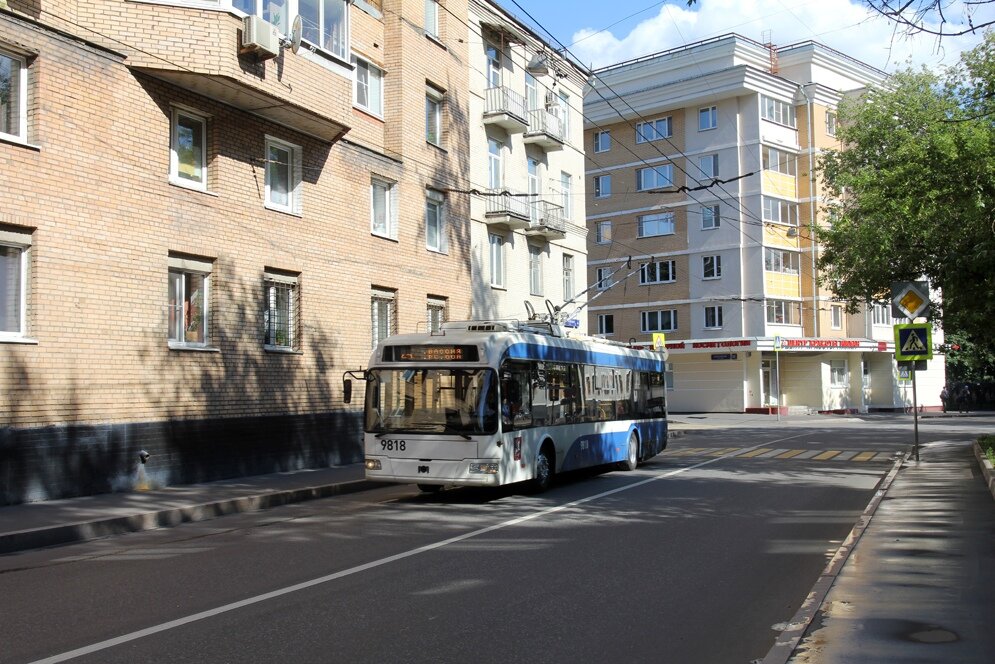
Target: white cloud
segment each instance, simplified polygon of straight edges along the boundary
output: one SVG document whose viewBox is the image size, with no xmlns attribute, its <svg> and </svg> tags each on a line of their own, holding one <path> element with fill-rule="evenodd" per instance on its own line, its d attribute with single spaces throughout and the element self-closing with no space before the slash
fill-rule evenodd
<svg viewBox="0 0 995 664">
<path fill-rule="evenodd" d="M 682 3 L 662 5 L 658 14 L 643 21 L 620 39 L 609 32 L 598 32 L 594 29 L 582 29 L 573 35 L 571 50 L 584 65 L 599 67 L 733 32 L 757 41 L 769 41 L 782 46 L 806 40 L 817 41 L 877 68 L 891 72 L 910 63 L 932 66 L 955 64 L 961 51 L 979 44 L 981 33 L 957 37 L 945 37 L 938 42 L 936 37 L 924 34 L 913 38 L 906 37 L 895 23 L 873 12 L 862 4 L 841 0 L 700 0 L 692 9 Z M 995 15 L 995 8 L 980 6 L 975 11 L 975 24 L 983 21 L 980 11 Z M 946 13 L 948 20 L 961 20 L 955 6 Z"/>
</svg>

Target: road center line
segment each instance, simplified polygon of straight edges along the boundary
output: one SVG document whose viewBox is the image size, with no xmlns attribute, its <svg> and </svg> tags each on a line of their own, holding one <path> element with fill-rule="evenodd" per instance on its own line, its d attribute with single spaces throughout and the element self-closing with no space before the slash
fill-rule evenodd
<svg viewBox="0 0 995 664">
<path fill-rule="evenodd" d="M 659 474 L 649 478 L 591 496 L 515 518 L 497 524 L 460 535 L 297 584 L 258 595 L 170 621 L 36 661 L 31 664 L 54 664 L 90 654 L 242 608 L 317 586 L 329 582 L 473 538 L 495 531 L 520 524 L 651 483 L 658 480 L 670 478 L 689 471 L 724 460 L 738 454 L 790 439 L 808 435 L 808 432 L 758 444 L 748 448 L 741 448 L 727 454 L 683 468 Z"/>
</svg>

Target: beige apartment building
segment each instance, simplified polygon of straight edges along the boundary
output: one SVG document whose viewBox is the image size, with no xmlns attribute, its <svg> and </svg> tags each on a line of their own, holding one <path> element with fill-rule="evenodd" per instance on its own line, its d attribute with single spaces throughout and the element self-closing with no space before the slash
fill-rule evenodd
<svg viewBox="0 0 995 664">
<path fill-rule="evenodd" d="M 151 484 L 171 484 L 359 461 L 362 457 L 358 403 L 342 404 L 342 373 L 364 367 L 377 340 L 397 331 L 410 332 L 471 314 L 470 133 L 467 4 L 466 0 L 149 0 L 8 0 L 0 19 L 0 308 L 0 505 L 133 487 L 141 450 L 151 455 L 143 469 Z"/>
<path fill-rule="evenodd" d="M 734 35 L 727 35 L 595 70 L 594 85 L 585 95 L 589 247 L 589 280 L 598 287 L 590 296 L 589 330 L 594 334 L 647 345 L 662 333 L 669 353 L 670 411 L 788 412 L 893 410 L 912 405 L 911 385 L 896 367 L 890 303 L 869 303 L 864 311 L 851 316 L 819 282 L 816 261 L 820 251 L 811 229 L 827 222 L 829 205 L 812 164 L 823 149 L 837 146 L 835 109 L 842 98 L 884 81 L 885 73 L 812 41 L 777 48 Z M 937 357 L 917 376 L 919 404 L 936 407 L 944 380 L 943 357 Z"/>
</svg>

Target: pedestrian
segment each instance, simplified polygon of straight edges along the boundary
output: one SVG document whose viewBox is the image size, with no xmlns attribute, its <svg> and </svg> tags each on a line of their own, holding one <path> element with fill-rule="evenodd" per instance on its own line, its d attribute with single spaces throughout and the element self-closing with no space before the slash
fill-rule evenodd
<svg viewBox="0 0 995 664">
<path fill-rule="evenodd" d="M 946 414 L 948 407 L 948 403 L 950 395 L 947 385 L 945 384 L 941 391 L 940 396 L 942 407 L 942 411 Z"/>
<path fill-rule="evenodd" d="M 958 412 L 969 412 L 971 394 L 969 386 L 965 383 L 961 387 L 958 394 Z"/>
</svg>

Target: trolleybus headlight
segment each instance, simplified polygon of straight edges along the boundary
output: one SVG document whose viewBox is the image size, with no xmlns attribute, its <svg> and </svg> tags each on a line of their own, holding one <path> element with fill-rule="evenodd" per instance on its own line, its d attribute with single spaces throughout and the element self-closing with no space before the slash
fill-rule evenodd
<svg viewBox="0 0 995 664">
<path fill-rule="evenodd" d="M 489 474 L 497 474 L 498 470 L 498 463 L 491 462 L 485 463 L 480 463 L 470 462 L 469 469 L 470 473 Z"/>
<path fill-rule="evenodd" d="M 381 461 L 378 459 L 366 459 L 365 464 L 365 468 L 368 470 L 381 470 L 382 468 Z"/>
</svg>

